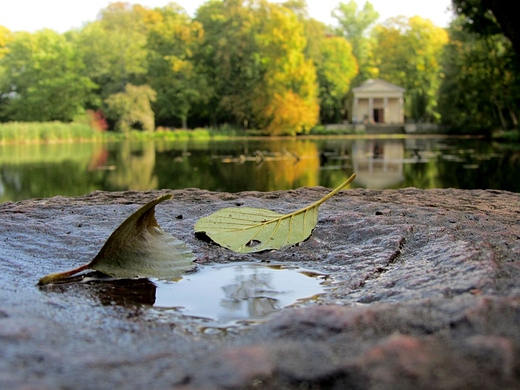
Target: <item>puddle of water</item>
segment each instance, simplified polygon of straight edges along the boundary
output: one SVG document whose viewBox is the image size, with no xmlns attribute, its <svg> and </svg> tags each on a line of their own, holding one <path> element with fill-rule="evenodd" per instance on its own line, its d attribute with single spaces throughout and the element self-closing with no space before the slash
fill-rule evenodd
<svg viewBox="0 0 520 390">
<path fill-rule="evenodd" d="M 285 268 L 279 265 L 272 266 L 253 263 L 234 263 L 232 264 L 218 265 L 201 267 L 199 271 L 186 275 L 180 280 L 176 282 L 169 282 L 153 280 L 157 287 L 153 306 L 159 310 L 173 309 L 185 316 L 205 318 L 222 325 L 259 319 L 279 310 L 303 300 L 311 299 L 325 292 L 322 283 L 327 276 L 314 271 L 295 268 Z"/>
<path fill-rule="evenodd" d="M 48 291 L 63 292 L 75 286 L 89 286 L 84 291 L 94 296 L 104 305 L 116 305 L 128 307 L 141 307 L 148 308 L 140 313 L 153 321 L 163 321 L 196 331 L 219 331 L 236 325 L 260 322 L 271 314 L 289 306 L 314 299 L 325 292 L 325 286 L 328 275 L 311 270 L 284 264 L 242 263 L 231 263 L 208 266 L 199 266 L 195 272 L 189 273 L 174 281 L 167 281 L 155 279 L 115 279 L 95 271 L 90 271 L 67 279 L 58 284 L 41 287 Z"/>
</svg>

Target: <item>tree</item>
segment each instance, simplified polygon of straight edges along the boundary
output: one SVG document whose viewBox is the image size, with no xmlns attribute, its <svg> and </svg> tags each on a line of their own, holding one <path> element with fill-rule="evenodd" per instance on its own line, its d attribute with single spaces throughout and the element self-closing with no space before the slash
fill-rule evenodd
<svg viewBox="0 0 520 390">
<path fill-rule="evenodd" d="M 339 3 L 338 7 L 332 11 L 332 16 L 337 19 L 341 26 L 339 33 L 351 43 L 352 47 L 352 51 L 358 62 L 359 68 L 359 74 L 354 85 L 358 85 L 365 80 L 377 76 L 377 70 L 374 66 L 372 60 L 372 45 L 369 33 L 369 28 L 372 27 L 379 17 L 379 13 L 374 8 L 370 2 L 365 2 L 363 9 L 359 9 L 356 2 L 353 0 L 348 3 Z"/>
<path fill-rule="evenodd" d="M 142 6 L 118 2 L 111 4 L 100 12 L 99 19 L 86 25 L 82 30 L 69 33 L 70 37 L 76 42 L 80 54 L 87 67 L 89 77 L 100 86 L 100 95 L 104 99 L 110 95 L 124 90 L 127 83 L 140 84 L 146 82 L 147 64 L 147 58 L 148 52 L 146 48 L 147 38 L 147 32 L 144 20 L 147 11 Z"/>
<path fill-rule="evenodd" d="M 321 61 L 317 66 L 317 74 L 319 86 L 320 110 L 321 123 L 336 123 L 345 118 L 345 99 L 350 88 L 352 81 L 358 73 L 357 63 L 352 53 L 351 45 L 344 38 L 331 36 L 323 40 L 321 47 Z"/>
<path fill-rule="evenodd" d="M 173 117 L 181 120 L 183 129 L 187 127 L 187 119 L 195 105 L 207 102 L 212 93 L 205 75 L 199 69 L 194 59 L 194 55 L 204 36 L 204 30 L 200 22 L 192 21 L 182 8 L 172 3 L 166 7 L 150 10 L 146 19 L 148 27 L 148 79 L 151 86 L 157 93 L 157 99 L 154 108 L 157 120 L 163 123 L 171 122 Z"/>
<path fill-rule="evenodd" d="M 244 5 L 238 0 L 225 0 L 221 2 L 207 2 L 198 9 L 196 19 L 203 25 L 205 32 L 204 39 L 197 54 L 197 58 L 202 67 L 207 74 L 215 93 L 209 103 L 211 110 L 211 121 L 214 123 L 231 121 L 240 126 L 249 127 L 253 119 L 252 104 L 252 92 L 262 77 L 262 66 L 254 36 L 254 14 L 248 5 Z"/>
<path fill-rule="evenodd" d="M 9 29 L 1 25 L 0 26 L 0 60 L 6 54 L 8 50 L 7 46 L 8 44 L 12 39 L 13 35 Z"/>
<path fill-rule="evenodd" d="M 452 2 L 456 13 L 460 16 L 451 27 L 450 31 L 458 45 L 455 51 L 453 45 L 447 53 L 446 68 L 454 74 L 453 78 L 459 81 L 449 93 L 459 92 L 458 105 L 465 106 L 468 111 L 480 110 L 472 118 L 479 118 L 475 125 L 483 128 L 499 127 L 503 128 L 518 127 L 518 105 L 520 101 L 520 90 L 518 76 L 520 69 L 520 27 L 517 21 L 516 10 L 514 2 L 499 0 L 453 0 Z M 467 89 L 459 87 L 473 83 L 477 79 L 481 80 L 479 85 L 470 87 L 486 86 L 486 91 L 485 95 L 477 95 L 472 99 L 467 98 Z M 452 125 L 459 123 L 461 118 L 457 118 L 450 114 L 451 107 L 445 105 L 446 121 Z M 477 66 L 467 66 L 467 60 L 472 57 L 480 57 L 482 62 Z M 447 78 L 445 90 L 451 80 Z M 482 96 L 490 96 L 487 102 Z M 509 41 L 505 41 L 505 36 Z"/>
<path fill-rule="evenodd" d="M 445 29 L 435 26 L 430 20 L 415 16 L 407 19 L 403 17 L 392 18 L 374 28 L 373 35 L 376 41 L 374 50 L 376 62 L 379 69 L 379 77 L 406 88 L 406 102 L 405 111 L 407 116 L 419 121 L 430 121 L 437 122 L 440 118 L 437 108 L 437 94 L 441 79 L 439 58 L 445 45 L 448 41 L 448 36 Z"/>
<path fill-rule="evenodd" d="M 7 54 L 8 50 L 8 44 L 12 39 L 13 35 L 10 30 L 5 27 L 0 25 L 0 80 L 6 80 L 5 72 L 8 71 L 2 65 L 1 59 Z M 8 96 L 2 93 L 2 86 L 0 81 L 0 122 L 7 121 L 5 116 L 3 106 L 7 103 Z"/>
<path fill-rule="evenodd" d="M 507 129 L 518 125 L 518 121 L 520 97 L 520 84 L 514 62 L 514 53 L 510 42 L 502 34 L 482 35 L 468 31 L 464 26 L 468 23 L 465 17 L 460 17 L 451 23 L 449 30 L 450 40 L 443 54 L 442 63 L 444 77 L 440 90 L 439 109 L 444 124 L 457 131 L 488 130 L 495 128 Z"/>
<path fill-rule="evenodd" d="M 45 29 L 32 34 L 24 32 L 16 33 L 7 47 L 7 52 L 0 61 L 0 68 L 4 68 L 4 75 L 0 88 L 1 97 L 4 101 L 3 112 L 7 120 L 20 121 L 50 121 L 54 120 L 71 121 L 78 115 L 84 113 L 84 107 L 93 99 L 92 92 L 96 87 L 90 78 L 83 76 L 85 66 L 78 55 L 73 44 L 63 36 L 51 30 Z"/>
<path fill-rule="evenodd" d="M 304 52 L 306 41 L 302 24 L 294 13 L 288 8 L 261 0 L 258 4 L 258 32 L 255 36 L 264 70 L 262 82 L 257 86 L 253 109 L 259 123 L 268 134 L 294 134 L 308 132 L 317 122 L 319 113 L 318 96 L 315 67 L 311 60 L 305 58 Z"/>
<path fill-rule="evenodd" d="M 135 86 L 127 84 L 124 92 L 119 92 L 108 97 L 105 101 L 108 108 L 108 117 L 116 122 L 116 129 L 124 133 L 128 132 L 133 128 L 141 128 L 146 131 L 155 131 L 155 124 L 154 113 L 150 104 L 156 100 L 156 93 L 149 85 Z"/>
<path fill-rule="evenodd" d="M 520 27 L 518 23 L 517 11 L 515 2 L 508 0 L 452 0 L 453 5 L 456 13 L 466 17 L 464 21 L 464 27 L 469 31 L 485 35 L 496 35 L 500 29 L 510 41 L 517 56 L 516 60 L 519 61 L 520 53 Z"/>
<path fill-rule="evenodd" d="M 334 35 L 328 26 L 312 18 L 304 19 L 300 18 L 303 24 L 307 43 L 306 47 L 304 51 L 306 58 L 311 59 L 316 68 L 317 78 L 319 89 L 320 119 L 321 123 L 336 123 L 346 119 L 345 103 L 350 86 L 358 72 L 358 66 L 357 61 L 352 52 L 352 46 L 345 38 Z"/>
<path fill-rule="evenodd" d="M 238 0 L 225 0 L 221 2 L 208 2 L 199 9 L 196 19 L 203 24 L 205 31 L 205 38 L 199 53 L 203 68 L 208 70 L 211 82 L 215 89 L 214 100 L 209 104 L 215 107 L 215 117 L 222 121 L 231 120 L 245 127 L 258 127 L 270 134 L 286 133 L 291 134 L 308 131 L 317 121 L 318 113 L 316 75 L 314 65 L 303 55 L 306 43 L 302 24 L 291 10 L 281 5 L 270 3 L 264 0 L 253 0 L 246 2 Z M 301 116 L 303 110 L 307 110 L 305 115 Z"/>
</svg>

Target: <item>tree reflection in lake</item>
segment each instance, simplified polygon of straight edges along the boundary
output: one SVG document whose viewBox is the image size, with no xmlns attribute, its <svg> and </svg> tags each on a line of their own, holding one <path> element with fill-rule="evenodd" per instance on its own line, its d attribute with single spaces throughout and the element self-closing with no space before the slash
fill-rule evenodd
<svg viewBox="0 0 520 390">
<path fill-rule="evenodd" d="M 136 190 L 198 188 L 216 191 L 238 192 L 250 190 L 265 191 L 282 190 L 319 185 L 331 188 L 340 184 L 354 171 L 358 176 L 353 186 L 373 188 L 399 188 L 403 187 L 432 188 L 493 188 L 520 192 L 520 148 L 506 147 L 477 138 L 441 138 L 407 137 L 403 139 L 340 138 L 296 139 L 264 139 L 185 141 L 157 141 L 133 142 L 36 145 L 0 145 L 0 201 L 17 200 L 58 195 L 71 196 L 84 194 L 94 190 Z"/>
<path fill-rule="evenodd" d="M 156 157 L 155 143 L 151 140 L 143 143 L 133 144 L 129 142 L 123 142 L 118 150 L 113 152 L 108 161 L 110 167 L 114 167 L 114 169 L 108 169 L 105 179 L 106 186 L 108 190 L 143 190 L 154 189 L 158 187 L 158 178 L 155 171 Z"/>
</svg>

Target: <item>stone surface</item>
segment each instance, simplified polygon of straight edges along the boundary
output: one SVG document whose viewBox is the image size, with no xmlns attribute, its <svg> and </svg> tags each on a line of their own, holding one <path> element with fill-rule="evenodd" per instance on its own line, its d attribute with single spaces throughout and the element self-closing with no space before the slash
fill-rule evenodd
<svg viewBox="0 0 520 390">
<path fill-rule="evenodd" d="M 284 389 L 520 389 L 520 194 L 497 191 L 429 190 L 346 190 L 321 206 L 318 224 L 311 237 L 300 245 L 278 251 L 240 256 L 193 236 L 193 226 L 197 219 L 226 206 L 264 207 L 280 212 L 292 211 L 320 198 L 328 191 L 323 188 L 308 188 L 291 191 L 266 193 L 248 192 L 233 194 L 196 190 L 110 193 L 97 191 L 81 197 L 38 199 L 0 205 L 0 389 L 141 389 L 271 388 Z M 258 324 L 211 331 L 178 316 L 154 315 L 143 296 L 150 292 L 136 284 L 119 294 L 120 285 L 76 284 L 36 287 L 37 280 L 43 275 L 80 265 L 92 259 L 113 230 L 142 204 L 163 193 L 172 193 L 173 199 L 156 207 L 157 219 L 164 230 L 189 244 L 201 265 L 233 261 L 255 261 L 294 264 L 329 274 L 327 293 L 320 298 L 282 311 L 269 320 Z"/>
</svg>

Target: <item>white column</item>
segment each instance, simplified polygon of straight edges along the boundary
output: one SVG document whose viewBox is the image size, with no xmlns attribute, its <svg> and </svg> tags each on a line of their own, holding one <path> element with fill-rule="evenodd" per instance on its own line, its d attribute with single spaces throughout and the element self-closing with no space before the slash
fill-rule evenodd
<svg viewBox="0 0 520 390">
<path fill-rule="evenodd" d="M 399 100 L 399 117 L 400 123 L 404 123 L 404 99 L 401 97 Z"/>
<path fill-rule="evenodd" d="M 373 123 L 374 120 L 373 115 L 373 99 L 371 96 L 369 99 L 368 111 L 369 109 L 369 116 L 368 114 L 369 123 Z"/>
<path fill-rule="evenodd" d="M 389 122 L 388 113 L 388 97 L 384 97 L 384 119 L 382 123 L 387 123 Z"/>
<path fill-rule="evenodd" d="M 352 122 L 358 122 L 359 120 L 358 109 L 359 99 L 356 97 L 354 97 L 352 112 Z"/>
</svg>

